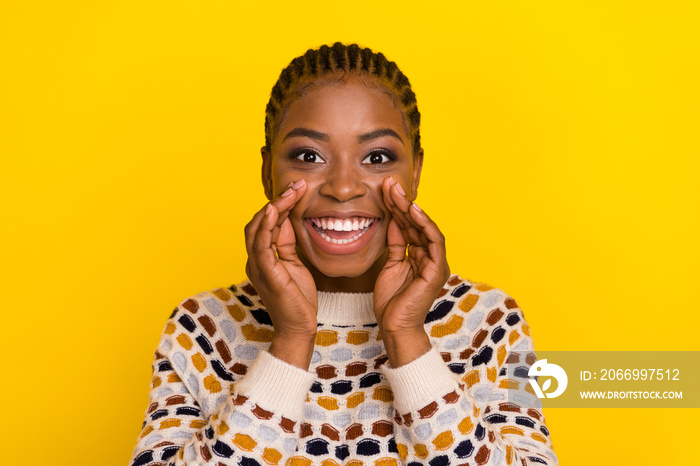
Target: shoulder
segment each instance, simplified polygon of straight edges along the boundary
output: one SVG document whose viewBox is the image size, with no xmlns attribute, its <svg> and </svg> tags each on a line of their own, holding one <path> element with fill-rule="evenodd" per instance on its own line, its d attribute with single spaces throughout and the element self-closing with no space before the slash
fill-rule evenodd
<svg viewBox="0 0 700 466">
<path fill-rule="evenodd" d="M 530 329 L 516 300 L 502 289 L 486 283 L 473 282 L 458 275 L 452 275 L 436 300 L 426 319 L 426 327 L 434 341 L 446 350 L 464 350 L 469 347 L 476 351 L 486 345 L 509 348 L 524 338 L 530 336 Z"/>
<path fill-rule="evenodd" d="M 165 354 L 177 351 L 202 355 L 195 358 L 200 360 L 218 357 L 227 365 L 233 361 L 235 353 L 240 353 L 247 359 L 257 355 L 259 348 L 245 346 L 239 349 L 239 346 L 249 343 L 265 344 L 272 340 L 272 323 L 259 297 L 250 283 L 246 281 L 239 284 L 216 288 L 187 297 L 178 304 L 165 324 L 158 350 Z"/>
<path fill-rule="evenodd" d="M 250 316 L 264 322 L 269 319 L 262 303 L 256 291 L 250 282 L 246 280 L 244 282 L 226 287 L 221 287 L 201 292 L 183 299 L 176 307 L 170 317 L 169 321 L 175 321 L 186 326 L 191 321 L 197 321 L 206 328 L 211 321 L 228 321 L 232 319 L 236 322 L 244 322 Z"/>
<path fill-rule="evenodd" d="M 256 291 L 249 281 L 244 282 L 226 287 L 220 287 L 198 293 L 182 300 L 174 311 L 185 310 L 192 314 L 196 314 L 200 312 L 218 315 L 231 306 L 240 306 L 247 308 L 260 307 L 261 303 Z"/>
<path fill-rule="evenodd" d="M 260 351 L 267 348 L 272 338 L 272 326 L 259 298 L 253 287 L 247 281 L 237 285 L 216 288 L 187 297 L 178 304 L 165 324 L 155 356 L 177 375 L 168 380 L 182 382 L 186 388 L 197 400 L 204 412 L 208 413 L 224 400 L 228 383 L 234 383 L 245 375 Z M 171 387 L 161 387 L 163 391 Z"/>
<path fill-rule="evenodd" d="M 473 282 L 458 275 L 453 274 L 438 295 L 426 319 L 426 324 L 441 320 L 446 317 L 458 315 L 454 311 L 460 310 L 462 316 L 471 315 L 477 315 L 488 310 L 496 311 L 486 320 L 490 321 L 499 319 L 501 314 L 522 313 L 515 299 L 500 288 L 485 283 Z"/>
</svg>

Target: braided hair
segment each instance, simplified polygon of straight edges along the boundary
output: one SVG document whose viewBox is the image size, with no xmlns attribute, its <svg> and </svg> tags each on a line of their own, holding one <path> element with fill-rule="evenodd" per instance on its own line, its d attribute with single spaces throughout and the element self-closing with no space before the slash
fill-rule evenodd
<svg viewBox="0 0 700 466">
<path fill-rule="evenodd" d="M 408 134 L 413 144 L 414 155 L 420 151 L 420 114 L 417 107 L 417 101 L 408 79 L 399 69 L 395 62 L 389 60 L 381 53 L 374 52 L 368 48 L 362 48 L 356 44 L 345 45 L 337 41 L 333 46 L 324 45 L 317 49 L 308 49 L 305 54 L 294 59 L 281 73 L 271 92 L 271 96 L 266 108 L 265 129 L 266 148 L 270 148 L 279 123 L 290 103 L 301 95 L 304 90 L 315 82 L 328 78 L 334 82 L 344 82 L 350 77 L 369 78 L 369 82 L 388 90 L 394 101 L 401 109 Z"/>
</svg>

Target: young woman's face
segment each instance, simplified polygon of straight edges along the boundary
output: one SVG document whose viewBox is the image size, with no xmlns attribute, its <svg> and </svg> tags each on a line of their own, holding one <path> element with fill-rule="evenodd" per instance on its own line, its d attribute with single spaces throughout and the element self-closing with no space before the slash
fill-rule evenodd
<svg viewBox="0 0 700 466">
<path fill-rule="evenodd" d="M 306 193 L 293 208 L 289 217 L 295 232 L 299 257 L 311 271 L 319 289 L 331 291 L 371 291 L 386 258 L 386 236 L 390 215 L 384 203 L 381 186 L 384 179 L 390 176 L 401 185 L 411 200 L 415 199 L 422 163 L 422 151 L 414 158 L 411 144 L 400 109 L 396 108 L 391 97 L 384 92 L 355 79 L 343 84 L 327 84 L 314 86 L 289 106 L 272 143 L 271 154 L 263 149 L 263 180 L 268 198 L 278 195 L 292 182 L 304 179 L 308 186 Z"/>
</svg>

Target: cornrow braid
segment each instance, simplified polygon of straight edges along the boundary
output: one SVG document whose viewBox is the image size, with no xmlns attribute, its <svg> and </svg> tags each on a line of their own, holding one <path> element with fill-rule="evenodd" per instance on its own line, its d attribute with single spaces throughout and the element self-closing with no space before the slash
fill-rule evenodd
<svg viewBox="0 0 700 466">
<path fill-rule="evenodd" d="M 315 81 L 332 76 L 341 80 L 347 76 L 359 76 L 368 77 L 391 93 L 403 114 L 408 133 L 413 144 L 414 155 L 420 151 L 420 115 L 415 94 L 412 89 L 408 78 L 401 72 L 395 62 L 389 60 L 381 53 L 374 52 L 368 48 L 362 48 L 356 44 L 345 45 L 337 41 L 332 46 L 324 45 L 317 49 L 309 49 L 303 55 L 293 59 L 281 73 L 271 92 L 270 98 L 266 108 L 265 127 L 265 140 L 267 148 L 271 148 L 273 138 L 285 110 L 293 100 L 299 97 L 304 89 Z"/>
</svg>

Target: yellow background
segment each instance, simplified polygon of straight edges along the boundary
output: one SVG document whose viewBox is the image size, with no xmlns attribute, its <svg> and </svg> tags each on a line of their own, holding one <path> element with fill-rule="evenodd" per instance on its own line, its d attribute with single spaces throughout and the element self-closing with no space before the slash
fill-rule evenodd
<svg viewBox="0 0 700 466">
<path fill-rule="evenodd" d="M 130 457 L 146 409 L 151 358 L 166 318 L 181 299 L 198 292 L 244 280 L 243 226 L 265 201 L 258 176 L 265 104 L 281 69 L 308 48 L 338 40 L 370 46 L 396 61 L 412 81 L 423 117 L 422 135 L 426 158 L 418 201 L 446 233 L 451 269 L 467 278 L 500 286 L 517 299 L 533 329 L 536 348 L 544 350 L 698 350 L 697 322 L 698 202 L 700 17 L 696 1 L 466 2 L 300 2 L 168 1 L 2 1 L 0 9 L 0 124 L 2 239 L 3 464 L 125 465 Z M 691 461 L 697 436 L 693 410 L 551 409 L 545 412 L 561 464 L 679 464 Z"/>
</svg>

